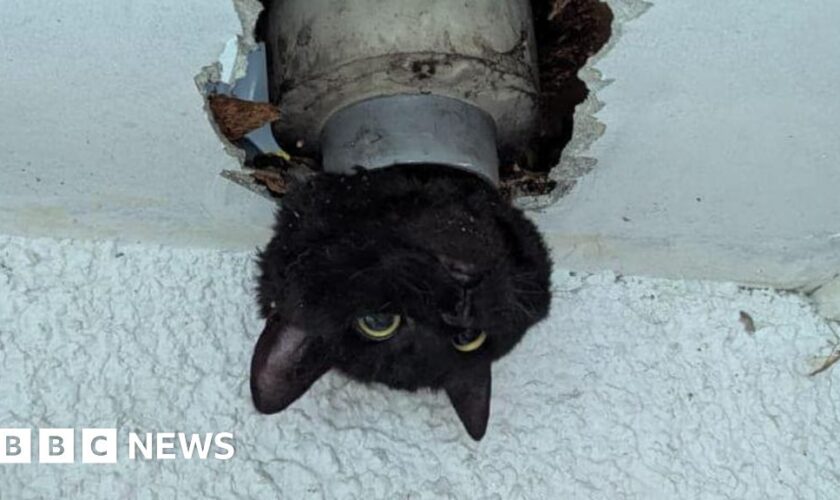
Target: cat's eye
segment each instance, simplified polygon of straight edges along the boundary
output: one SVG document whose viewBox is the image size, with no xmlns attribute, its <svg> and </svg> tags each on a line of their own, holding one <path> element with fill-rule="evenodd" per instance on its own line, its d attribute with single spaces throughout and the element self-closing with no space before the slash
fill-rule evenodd
<svg viewBox="0 0 840 500">
<path fill-rule="evenodd" d="M 355 326 L 356 330 L 368 339 L 379 341 L 385 340 L 391 337 L 397 330 L 401 323 L 401 316 L 396 314 L 380 313 L 358 317 L 355 322 Z"/>
<path fill-rule="evenodd" d="M 461 352 L 471 352 L 480 348 L 485 342 L 487 338 L 487 332 L 475 330 L 465 330 L 465 331 L 452 338 L 453 345 L 455 349 Z"/>
</svg>

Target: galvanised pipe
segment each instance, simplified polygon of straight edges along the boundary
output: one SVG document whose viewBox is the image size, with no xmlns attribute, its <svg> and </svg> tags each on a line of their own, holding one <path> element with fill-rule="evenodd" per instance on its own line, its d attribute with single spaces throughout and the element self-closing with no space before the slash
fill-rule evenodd
<svg viewBox="0 0 840 500">
<path fill-rule="evenodd" d="M 266 38 L 271 76 L 271 100 L 281 108 L 282 118 L 274 124 L 274 133 L 283 144 L 303 143 L 303 153 L 322 153 L 326 169 L 345 172 L 350 163 L 361 161 L 366 169 L 385 165 L 389 160 L 412 163 L 434 160 L 473 170 L 494 182 L 498 179 L 498 160 L 486 149 L 492 141 L 496 148 L 515 149 L 529 140 L 537 122 L 538 76 L 535 41 L 529 0 L 285 0 L 273 2 L 268 13 Z M 365 128 L 365 123 L 379 124 L 389 146 L 383 150 L 347 146 L 347 135 Z M 404 142 L 412 134 L 425 135 L 421 140 Z M 429 96 L 427 100 L 405 96 Z"/>
</svg>

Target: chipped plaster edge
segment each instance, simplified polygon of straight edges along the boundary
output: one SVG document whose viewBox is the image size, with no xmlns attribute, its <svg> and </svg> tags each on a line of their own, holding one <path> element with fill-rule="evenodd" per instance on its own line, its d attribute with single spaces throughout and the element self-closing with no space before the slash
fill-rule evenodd
<svg viewBox="0 0 840 500">
<path fill-rule="evenodd" d="M 598 63 L 609 54 L 622 38 L 624 33 L 624 25 L 640 17 L 652 7 L 654 3 L 643 0 L 604 0 L 613 12 L 612 33 L 605 46 L 589 59 L 578 75 L 589 90 L 588 97 L 575 109 L 573 136 L 562 153 L 559 163 L 549 172 L 549 177 L 560 185 L 571 185 L 568 189 L 556 189 L 547 195 L 518 197 L 513 203 L 524 210 L 540 212 L 555 204 L 574 190 L 579 180 L 593 170 L 597 164 L 597 159 L 587 155 L 593 144 L 605 134 L 608 125 L 598 120 L 597 115 L 607 104 L 599 99 L 599 92 L 614 82 L 606 78 L 597 68 Z"/>
<path fill-rule="evenodd" d="M 233 7 L 240 21 L 241 31 L 235 38 L 237 49 L 229 82 L 225 82 L 222 77 L 224 68 L 221 60 L 227 49 L 227 43 L 215 61 L 201 68 L 194 78 L 194 83 L 204 102 L 203 108 L 211 127 L 223 146 L 225 152 L 236 159 L 240 165 L 244 167 L 245 151 L 231 143 L 221 132 L 210 110 L 208 98 L 210 94 L 209 90 L 212 85 L 218 83 L 232 84 L 246 75 L 248 54 L 258 45 L 254 35 L 257 21 L 263 9 L 262 4 L 257 0 L 233 0 Z M 224 170 L 218 174 L 224 177 Z"/>
</svg>

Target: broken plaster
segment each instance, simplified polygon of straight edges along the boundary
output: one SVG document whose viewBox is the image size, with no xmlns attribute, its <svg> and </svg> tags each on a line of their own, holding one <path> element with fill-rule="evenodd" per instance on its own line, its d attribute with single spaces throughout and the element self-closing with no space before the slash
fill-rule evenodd
<svg viewBox="0 0 840 500">
<path fill-rule="evenodd" d="M 254 34 L 257 20 L 263 8 L 262 4 L 257 0 L 234 0 L 233 5 L 241 24 L 241 33 L 227 41 L 217 61 L 203 68 L 195 78 L 196 83 L 201 93 L 206 96 L 209 85 L 220 82 L 230 85 L 245 75 L 247 68 L 247 55 L 257 46 Z"/>
<path fill-rule="evenodd" d="M 257 0 L 234 0 L 233 5 L 241 24 L 241 33 L 230 39 L 226 42 L 217 60 L 209 65 L 202 67 L 198 74 L 193 78 L 199 92 L 204 98 L 204 109 L 209 123 L 222 144 L 226 153 L 236 158 L 240 165 L 244 164 L 245 152 L 240 148 L 232 144 L 221 132 L 212 115 L 207 97 L 216 86 L 220 84 L 232 87 L 236 81 L 244 77 L 247 71 L 247 56 L 256 46 L 256 41 L 254 35 L 257 20 L 263 8 L 262 4 Z M 264 196 L 268 196 L 265 192 L 257 192 Z M 219 174 L 224 176 L 225 171 Z"/>
<path fill-rule="evenodd" d="M 558 188 L 547 194 L 538 196 L 525 196 L 516 199 L 514 203 L 525 210 L 541 211 L 556 203 L 559 199 L 567 195 L 575 186 L 580 178 L 592 171 L 597 164 L 597 159 L 586 155 L 590 148 L 607 131 L 607 125 L 597 118 L 597 114 L 606 104 L 598 99 L 598 93 L 612 83 L 596 67 L 599 61 L 608 55 L 622 37 L 624 25 L 642 16 L 654 3 L 643 0 L 604 0 L 613 12 L 612 33 L 606 45 L 597 53 L 591 57 L 580 71 L 579 76 L 589 91 L 587 98 L 575 109 L 573 136 L 562 153 L 559 164 L 550 171 L 549 177 L 557 183 Z"/>
</svg>

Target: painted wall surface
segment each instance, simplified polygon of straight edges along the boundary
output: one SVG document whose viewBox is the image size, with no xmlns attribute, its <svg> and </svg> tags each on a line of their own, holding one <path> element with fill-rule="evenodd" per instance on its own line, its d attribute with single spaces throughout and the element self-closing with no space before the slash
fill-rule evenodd
<svg viewBox="0 0 840 500">
<path fill-rule="evenodd" d="M 93 2 L 75 1 L 58 2 L 47 9 L 38 2 L 0 0 L 0 225 L 3 233 L 116 239 L 245 248 L 265 240 L 272 210 L 270 203 L 220 178 L 219 171 L 239 167 L 237 159 L 227 154 L 209 122 L 194 79 L 205 66 L 217 61 L 227 42 L 242 31 L 238 16 L 230 0 L 201 1 L 123 0 Z"/>
<path fill-rule="evenodd" d="M 833 0 L 815 0 L 806 4 L 786 1 L 657 1 L 640 17 L 639 1 L 610 1 L 619 17 L 619 37 L 593 66 L 602 74 L 583 73 L 600 88 L 596 96 L 605 106 L 596 114 L 607 130 L 588 151 L 574 151 L 578 155 L 596 158 L 599 165 L 581 180 L 573 192 L 539 217 L 563 257 L 562 264 L 575 268 L 605 267 L 626 272 L 677 276 L 703 276 L 791 287 L 825 282 L 840 272 L 840 101 L 836 82 L 840 81 L 840 29 L 840 3 Z M 592 130 L 579 130 L 579 143 Z"/>
<path fill-rule="evenodd" d="M 641 0 L 609 0 L 617 15 L 614 43 L 583 73 L 598 93 L 579 109 L 579 128 L 564 163 L 592 157 L 598 164 L 565 199 L 536 215 L 562 266 L 586 270 L 611 269 L 625 273 L 714 278 L 785 287 L 811 287 L 828 281 L 840 271 L 840 109 L 836 86 L 839 80 L 840 4 L 834 0 L 815 0 L 806 4 L 781 1 L 672 0 L 654 3 L 646 12 Z M 169 2 L 161 1 L 62 2 L 46 10 L 35 2 L 3 0 L 0 10 L 0 232 L 9 234 L 121 240 L 236 249 L 252 248 L 267 241 L 273 204 L 218 177 L 219 171 L 239 165 L 223 148 L 208 122 L 194 79 L 203 67 L 230 53 L 243 29 L 231 0 Z M 241 0 L 236 6 L 252 20 L 256 0 Z"/>
<path fill-rule="evenodd" d="M 150 246 L 0 237 L 0 428 L 99 427 L 118 429 L 118 464 L 107 465 L 61 465 L 0 465 L 3 498 L 584 498 L 829 499 L 840 487 L 836 449 L 840 394 L 836 368 L 809 378 L 837 342 L 837 334 L 797 295 L 743 290 L 732 284 L 617 278 L 615 274 L 573 275 L 558 269 L 554 276 L 556 294 L 550 318 L 530 332 L 511 354 L 495 365 L 491 416 L 487 436 L 476 444 L 465 433 L 443 394 L 409 394 L 353 382 L 331 373 L 281 415 L 263 417 L 251 408 L 247 365 L 260 327 L 252 297 L 252 254 Z M 209 460 L 129 461 L 126 441 L 127 432 L 234 432 L 237 453 L 230 461 Z M 738 319 L 741 309 L 754 317 L 756 333 L 748 334 Z"/>
</svg>

